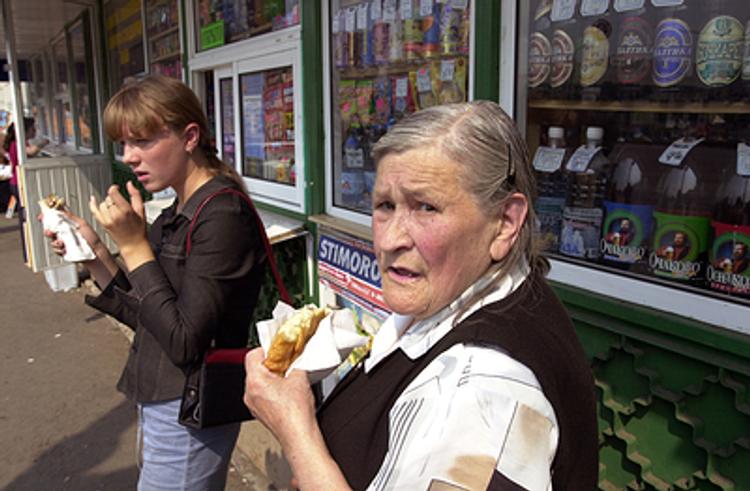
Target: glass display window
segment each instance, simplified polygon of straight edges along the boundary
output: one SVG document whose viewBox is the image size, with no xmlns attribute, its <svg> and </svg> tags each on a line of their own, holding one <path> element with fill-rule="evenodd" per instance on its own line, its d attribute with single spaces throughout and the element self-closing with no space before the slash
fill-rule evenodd
<svg viewBox="0 0 750 491">
<path fill-rule="evenodd" d="M 535 203 L 541 243 L 553 261 L 553 270 L 564 272 L 565 280 L 574 284 L 603 276 L 585 272 L 594 270 L 634 281 L 641 289 L 632 300 L 720 324 L 740 323 L 750 305 L 750 24 L 744 0 L 680 1 L 599 1 L 565 2 L 538 0 L 521 4 L 519 35 L 518 119 L 525 133 L 533 157 L 539 197 Z M 626 282 L 604 281 L 591 288 L 620 298 Z M 721 308 L 722 320 L 704 317 L 711 301 Z M 667 305 L 668 297 L 680 298 L 682 303 Z M 700 294 L 702 302 L 690 301 Z"/>
<path fill-rule="evenodd" d="M 227 71 L 217 71 L 218 85 L 219 89 L 218 94 L 218 104 L 220 115 L 219 121 L 220 127 L 221 143 L 219 148 L 221 157 L 228 165 L 236 168 L 236 155 L 237 151 L 236 142 L 235 117 L 235 95 L 234 88 L 235 82 L 231 70 Z"/>
<path fill-rule="evenodd" d="M 54 74 L 54 93 L 64 93 L 68 91 L 68 74 L 66 37 L 62 34 L 52 45 L 52 59 Z"/>
<path fill-rule="evenodd" d="M 262 34 L 273 31 L 277 31 L 300 23 L 300 0 L 195 0 L 196 37 L 195 42 L 197 52 L 203 51 L 250 38 Z"/>
<path fill-rule="evenodd" d="M 92 126 L 93 122 L 92 117 L 91 85 L 89 74 L 90 69 L 85 40 L 88 34 L 87 24 L 82 20 L 72 26 L 69 32 L 72 54 L 74 81 L 75 116 L 77 123 L 77 146 L 91 150 L 93 146 Z"/>
<path fill-rule="evenodd" d="M 140 75 L 145 72 L 145 59 L 143 39 L 143 26 L 141 6 L 140 0 L 110 0 L 104 4 L 104 22 L 106 38 L 107 57 L 110 93 L 116 92 L 128 78 Z"/>
<path fill-rule="evenodd" d="M 180 36 L 180 15 L 177 0 L 145 0 L 146 32 L 150 73 L 156 73 L 179 79 L 183 78 L 181 37 Z"/>
<path fill-rule="evenodd" d="M 328 4 L 327 19 L 330 35 L 327 40 L 330 72 L 329 160 L 332 164 L 327 177 L 327 191 L 330 214 L 365 224 L 369 221 L 371 210 L 371 194 L 376 174 L 370 148 L 391 126 L 407 115 L 423 108 L 441 104 L 467 101 L 469 97 L 469 76 L 471 24 L 471 3 L 467 0 L 333 0 Z"/>
</svg>

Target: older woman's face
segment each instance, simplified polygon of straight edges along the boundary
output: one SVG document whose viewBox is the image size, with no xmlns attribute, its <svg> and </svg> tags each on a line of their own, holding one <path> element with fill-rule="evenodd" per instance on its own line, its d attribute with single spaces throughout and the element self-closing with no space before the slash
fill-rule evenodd
<svg viewBox="0 0 750 491">
<path fill-rule="evenodd" d="M 394 312 L 419 318 L 429 317 L 450 303 L 485 272 L 491 263 L 490 246 L 497 234 L 500 218 L 493 219 L 482 211 L 459 181 L 460 166 L 436 149 L 414 149 L 405 153 L 386 155 L 379 163 L 373 198 L 373 220 L 374 248 L 382 273 L 382 282 L 385 301 Z"/>
</svg>

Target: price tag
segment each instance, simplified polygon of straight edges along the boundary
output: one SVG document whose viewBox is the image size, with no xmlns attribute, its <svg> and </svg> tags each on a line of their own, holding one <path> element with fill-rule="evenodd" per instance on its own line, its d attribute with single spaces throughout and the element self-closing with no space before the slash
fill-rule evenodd
<svg viewBox="0 0 750 491">
<path fill-rule="evenodd" d="M 383 11 L 383 20 L 386 22 L 395 22 L 396 18 L 397 10 L 397 0 L 384 0 Z"/>
<path fill-rule="evenodd" d="M 412 19 L 413 15 L 413 11 L 412 0 L 401 0 L 400 9 L 401 19 L 405 20 Z"/>
<path fill-rule="evenodd" d="M 371 20 L 376 21 L 380 20 L 382 16 L 382 5 L 381 0 L 373 0 L 370 6 L 370 16 Z"/>
<path fill-rule="evenodd" d="M 614 0 L 614 9 L 618 12 L 623 12 L 640 9 L 644 7 L 645 0 Z"/>
<path fill-rule="evenodd" d="M 441 61 L 440 80 L 444 82 L 448 82 L 453 81 L 455 74 L 455 60 L 451 59 Z"/>
<path fill-rule="evenodd" d="M 582 16 L 594 16 L 604 14 L 607 10 L 609 6 L 609 0 L 582 0 L 580 11 Z"/>
<path fill-rule="evenodd" d="M 331 25 L 331 30 L 333 34 L 336 34 L 340 32 L 340 12 L 337 12 L 336 14 L 332 16 Z"/>
<path fill-rule="evenodd" d="M 357 30 L 367 30 L 368 26 L 368 6 L 366 3 L 358 6 L 357 9 Z"/>
<path fill-rule="evenodd" d="M 356 28 L 356 11 L 357 13 L 356 7 L 346 9 L 345 18 L 345 32 L 354 32 Z"/>
<path fill-rule="evenodd" d="M 451 2 L 451 6 L 455 9 L 461 10 L 465 10 L 468 6 L 468 0 L 452 0 Z"/>
<path fill-rule="evenodd" d="M 694 147 L 704 141 L 704 138 L 696 139 L 691 139 L 681 138 L 674 142 L 668 147 L 664 151 L 658 159 L 659 162 L 666 165 L 679 166 Z"/>
<path fill-rule="evenodd" d="M 743 143 L 738 143 L 737 148 L 737 173 L 741 176 L 750 176 L 750 145 Z"/>
<path fill-rule="evenodd" d="M 585 172 L 588 168 L 589 164 L 593 158 L 601 149 L 601 147 L 587 148 L 586 145 L 580 145 L 571 156 L 566 165 L 566 170 L 573 172 Z"/>
<path fill-rule="evenodd" d="M 556 172 L 561 167 L 565 153 L 565 148 L 555 148 L 542 146 L 537 149 L 533 161 L 533 167 L 538 171 L 548 173 Z"/>
<path fill-rule="evenodd" d="M 420 17 L 426 17 L 432 15 L 433 7 L 433 0 L 420 0 L 420 7 L 419 9 Z"/>
<path fill-rule="evenodd" d="M 577 0 L 553 0 L 552 9 L 550 16 L 551 21 L 559 21 L 568 20 L 572 18 L 575 12 Z"/>
<path fill-rule="evenodd" d="M 408 78 L 403 77 L 396 80 L 396 97 L 407 97 L 408 93 Z"/>
<path fill-rule="evenodd" d="M 684 0 L 652 0 L 652 4 L 656 7 L 677 6 L 684 4 Z"/>
<path fill-rule="evenodd" d="M 432 90 L 432 86 L 429 69 L 427 66 L 420 68 L 417 72 L 417 89 L 419 93 L 429 92 Z"/>
</svg>

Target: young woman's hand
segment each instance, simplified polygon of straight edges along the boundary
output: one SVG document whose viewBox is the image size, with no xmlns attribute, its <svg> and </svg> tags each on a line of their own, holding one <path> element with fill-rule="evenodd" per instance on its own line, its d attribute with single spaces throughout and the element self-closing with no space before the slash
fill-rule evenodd
<svg viewBox="0 0 750 491">
<path fill-rule="evenodd" d="M 117 244 L 129 270 L 133 270 L 142 264 L 154 259 L 154 255 L 147 238 L 146 231 L 145 208 L 139 192 L 129 180 L 126 186 L 131 197 L 130 203 L 122 196 L 117 185 L 112 185 L 108 190 L 106 198 L 99 204 L 92 195 L 89 205 L 91 211 L 95 218 L 105 229 Z"/>
</svg>

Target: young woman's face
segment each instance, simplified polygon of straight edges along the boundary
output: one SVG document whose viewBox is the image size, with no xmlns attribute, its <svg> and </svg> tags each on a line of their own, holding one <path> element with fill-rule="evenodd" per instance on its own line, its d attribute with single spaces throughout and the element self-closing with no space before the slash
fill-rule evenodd
<svg viewBox="0 0 750 491">
<path fill-rule="evenodd" d="M 184 138 L 166 127 L 154 134 L 144 138 L 133 135 L 126 126 L 123 132 L 123 162 L 132 168 L 139 181 L 150 192 L 157 192 L 174 185 L 185 178 L 189 156 L 185 148 Z"/>
<path fill-rule="evenodd" d="M 427 148 L 389 155 L 380 160 L 373 197 L 373 224 L 374 248 L 382 273 L 382 284 L 385 302 L 396 313 L 414 316 L 418 319 L 429 317 L 453 301 L 488 269 L 492 260 L 490 247 L 497 234 L 499 219 L 493 219 L 482 211 L 459 181 L 460 166 L 446 157 L 437 149 Z"/>
</svg>

